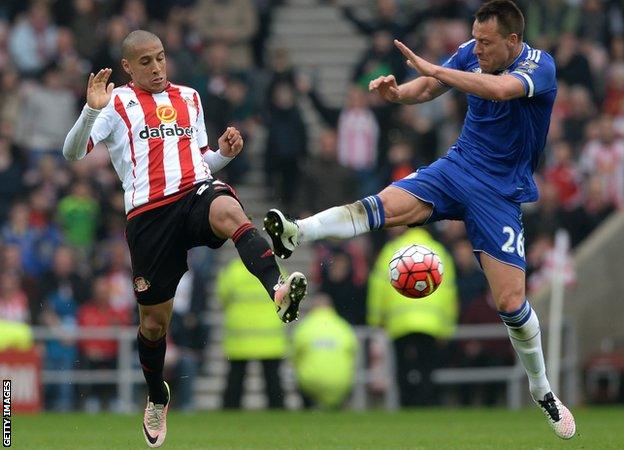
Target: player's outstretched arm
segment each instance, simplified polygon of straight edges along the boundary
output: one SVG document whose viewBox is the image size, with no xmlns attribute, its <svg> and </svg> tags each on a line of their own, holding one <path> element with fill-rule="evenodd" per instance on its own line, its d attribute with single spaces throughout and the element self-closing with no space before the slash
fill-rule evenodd
<svg viewBox="0 0 624 450">
<path fill-rule="evenodd" d="M 407 64 L 426 77 L 432 77 L 445 85 L 455 88 L 463 92 L 469 93 L 480 97 L 484 99 L 502 101 L 525 96 L 525 90 L 522 82 L 513 76 L 509 75 L 498 76 L 487 74 L 466 72 L 436 65 L 429 62 L 418 56 L 400 41 L 395 40 L 395 45 L 403 54 L 407 59 Z"/>
<path fill-rule="evenodd" d="M 108 82 L 112 69 L 101 69 L 97 74 L 90 73 L 87 89 L 87 104 L 83 109 L 77 121 L 67 135 L 63 147 L 63 155 L 68 160 L 77 160 L 83 158 L 87 152 L 87 146 L 93 126 L 100 112 L 109 102 L 111 98 L 114 85 Z"/>
<path fill-rule="evenodd" d="M 407 104 L 423 103 L 434 99 L 449 90 L 448 86 L 443 85 L 436 79 L 432 77 L 419 77 L 401 85 L 397 85 L 394 75 L 381 76 L 369 83 L 369 91 L 377 90 L 383 99 L 391 102 Z"/>
<path fill-rule="evenodd" d="M 208 164 L 211 172 L 214 173 L 222 169 L 235 157 L 242 151 L 244 145 L 244 141 L 240 132 L 234 127 L 227 127 L 224 133 L 218 138 L 219 150 L 215 152 L 210 150 L 206 151 L 203 156 L 204 161 Z"/>
</svg>

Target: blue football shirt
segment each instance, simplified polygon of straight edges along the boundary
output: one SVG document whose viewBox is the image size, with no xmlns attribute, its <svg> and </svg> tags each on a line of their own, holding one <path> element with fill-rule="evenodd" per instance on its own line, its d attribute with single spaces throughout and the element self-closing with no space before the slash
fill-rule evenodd
<svg viewBox="0 0 624 450">
<path fill-rule="evenodd" d="M 509 74 L 517 78 L 523 83 L 525 90 L 525 97 L 504 101 L 486 100 L 468 93 L 468 111 L 458 140 L 448 153 L 447 158 L 467 168 L 505 197 L 518 202 L 529 202 L 537 200 L 538 193 L 533 176 L 545 144 L 550 122 L 550 118 L 557 90 L 555 62 L 551 55 L 543 51 L 532 48 L 524 42 L 522 52 L 511 65 L 499 74 Z M 453 69 L 481 73 L 477 58 L 473 51 L 475 44 L 474 39 L 460 46 L 457 51 L 443 66 Z"/>
</svg>

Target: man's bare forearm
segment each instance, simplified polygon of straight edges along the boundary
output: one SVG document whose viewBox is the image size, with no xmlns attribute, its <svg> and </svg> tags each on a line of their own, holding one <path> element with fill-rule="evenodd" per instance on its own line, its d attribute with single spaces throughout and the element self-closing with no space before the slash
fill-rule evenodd
<svg viewBox="0 0 624 450">
<path fill-rule="evenodd" d="M 512 98 L 520 97 L 524 95 L 524 88 L 521 82 L 511 75 L 495 75 L 460 71 L 444 67 L 439 67 L 434 75 L 436 79 L 445 84 L 466 93 L 472 94 L 487 100 L 508 100 Z"/>
<path fill-rule="evenodd" d="M 445 92 L 449 89 L 432 77 L 419 77 L 415 79 L 399 86 L 399 102 L 405 104 L 414 104 L 427 102 L 437 97 Z"/>
</svg>

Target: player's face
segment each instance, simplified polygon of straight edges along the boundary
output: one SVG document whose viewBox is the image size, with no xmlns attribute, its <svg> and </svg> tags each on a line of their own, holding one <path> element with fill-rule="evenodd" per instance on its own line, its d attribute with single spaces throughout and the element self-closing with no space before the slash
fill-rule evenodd
<svg viewBox="0 0 624 450">
<path fill-rule="evenodd" d="M 497 71 L 505 69 L 513 61 L 519 40 L 518 35 L 512 33 L 507 36 L 503 36 L 499 30 L 497 18 L 493 18 L 483 22 L 474 21 L 472 33 L 476 43 L 473 52 L 477 56 L 480 68 L 485 73 L 493 73 Z"/>
<path fill-rule="evenodd" d="M 131 77 L 133 82 L 139 87 L 150 92 L 156 93 L 161 92 L 166 88 L 167 82 L 165 53 L 162 44 L 159 40 L 153 40 L 137 45 L 132 53 L 127 59 L 123 59 L 122 62 L 124 69 Z"/>
</svg>

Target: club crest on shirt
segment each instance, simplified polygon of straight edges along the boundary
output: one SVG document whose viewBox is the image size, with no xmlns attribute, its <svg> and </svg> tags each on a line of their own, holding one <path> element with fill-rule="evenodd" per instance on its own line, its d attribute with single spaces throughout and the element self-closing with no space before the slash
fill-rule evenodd
<svg viewBox="0 0 624 450">
<path fill-rule="evenodd" d="M 149 281 L 142 277 L 136 277 L 133 284 L 134 286 L 134 290 L 137 292 L 144 292 L 148 290 L 151 285 Z"/>
<path fill-rule="evenodd" d="M 531 74 L 538 68 L 538 64 L 534 62 L 529 60 L 524 61 L 518 65 L 515 71 L 519 71 Z"/>
<path fill-rule="evenodd" d="M 170 105 L 159 105 L 156 109 L 156 114 L 159 120 L 163 123 L 170 123 L 174 122 L 177 118 L 177 111 Z"/>
</svg>

